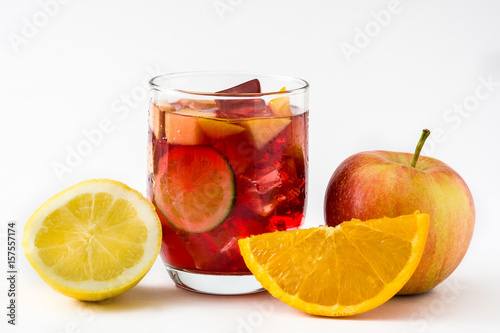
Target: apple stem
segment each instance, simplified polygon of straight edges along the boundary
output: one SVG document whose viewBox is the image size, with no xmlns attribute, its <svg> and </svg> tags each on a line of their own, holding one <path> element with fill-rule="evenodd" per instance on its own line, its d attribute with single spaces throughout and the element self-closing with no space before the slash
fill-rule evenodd
<svg viewBox="0 0 500 333">
<path fill-rule="evenodd" d="M 417 163 L 417 161 L 420 155 L 420 153 L 426 140 L 430 134 L 430 130 L 426 129 L 424 129 L 418 143 L 414 153 L 412 161 L 410 166 L 413 167 L 415 167 Z"/>
</svg>

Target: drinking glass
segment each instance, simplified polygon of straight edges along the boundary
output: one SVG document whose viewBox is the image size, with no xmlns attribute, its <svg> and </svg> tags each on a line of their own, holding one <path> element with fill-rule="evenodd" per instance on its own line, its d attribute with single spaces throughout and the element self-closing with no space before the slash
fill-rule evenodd
<svg viewBox="0 0 500 333">
<path fill-rule="evenodd" d="M 308 82 L 298 78 L 266 74 L 231 72 L 186 72 L 155 76 L 150 82 L 151 97 L 149 113 L 148 180 L 147 189 L 148 197 L 154 205 L 162 223 L 163 235 L 161 257 L 169 274 L 177 286 L 189 290 L 203 293 L 228 295 L 252 293 L 264 290 L 247 268 L 238 248 L 238 239 L 267 232 L 296 229 L 302 224 L 305 214 L 308 160 Z"/>
</svg>

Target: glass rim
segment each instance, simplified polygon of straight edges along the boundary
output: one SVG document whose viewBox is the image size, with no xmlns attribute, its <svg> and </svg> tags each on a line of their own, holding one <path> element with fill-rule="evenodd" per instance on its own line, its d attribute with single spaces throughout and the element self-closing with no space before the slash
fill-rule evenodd
<svg viewBox="0 0 500 333">
<path fill-rule="evenodd" d="M 257 97 L 261 96 L 284 95 L 284 94 L 288 95 L 307 92 L 309 88 L 309 84 L 306 80 L 292 76 L 247 71 L 216 70 L 208 70 L 204 71 L 192 71 L 174 72 L 166 73 L 155 76 L 148 81 L 150 88 L 162 92 L 173 92 L 201 96 L 239 97 Z M 294 81 L 299 83 L 299 88 L 287 89 L 283 91 L 275 91 L 259 93 L 220 93 L 214 92 L 192 91 L 189 90 L 166 87 L 155 82 L 166 77 L 171 78 L 201 75 L 216 75 L 214 74 L 229 75 L 241 75 L 256 76 L 256 78 L 263 77 L 279 79 L 289 81 Z"/>
</svg>

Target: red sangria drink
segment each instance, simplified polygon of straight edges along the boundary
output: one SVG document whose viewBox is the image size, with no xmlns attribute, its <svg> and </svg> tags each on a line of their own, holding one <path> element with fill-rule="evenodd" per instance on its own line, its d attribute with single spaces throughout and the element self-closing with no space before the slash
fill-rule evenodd
<svg viewBox="0 0 500 333">
<path fill-rule="evenodd" d="M 220 72 L 195 72 L 163 75 L 150 80 L 152 96 L 149 110 L 148 195 L 162 221 L 163 237 L 161 256 L 171 277 L 178 286 L 189 290 L 214 294 L 243 294 L 261 291 L 261 287 L 248 270 L 239 252 L 238 239 L 267 232 L 296 229 L 302 224 L 305 214 L 308 154 L 308 83 L 300 79 L 278 76 Z"/>
</svg>

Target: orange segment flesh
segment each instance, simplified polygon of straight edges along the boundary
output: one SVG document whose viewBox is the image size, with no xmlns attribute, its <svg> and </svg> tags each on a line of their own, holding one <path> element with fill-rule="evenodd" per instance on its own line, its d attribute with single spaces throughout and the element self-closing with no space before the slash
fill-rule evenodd
<svg viewBox="0 0 500 333">
<path fill-rule="evenodd" d="M 289 305 L 307 313 L 326 316 L 346 316 L 364 312 L 379 306 L 396 294 L 404 285 L 415 271 L 424 250 L 429 226 L 429 215 L 417 213 L 393 218 L 384 218 L 365 221 L 354 220 L 345 222 L 334 228 L 322 226 L 305 230 L 287 231 L 263 234 L 239 240 L 241 253 L 248 267 L 262 285 L 275 297 Z"/>
</svg>

